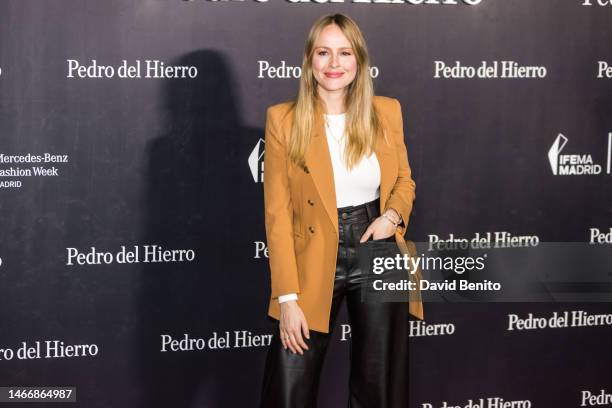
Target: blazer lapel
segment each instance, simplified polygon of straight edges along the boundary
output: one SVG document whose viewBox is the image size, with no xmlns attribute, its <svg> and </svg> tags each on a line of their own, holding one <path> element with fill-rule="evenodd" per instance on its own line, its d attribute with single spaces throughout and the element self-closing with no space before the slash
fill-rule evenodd
<svg viewBox="0 0 612 408">
<path fill-rule="evenodd" d="M 324 126 L 324 111 L 321 101 L 318 100 L 316 104 L 314 126 L 310 143 L 305 156 L 306 165 L 322 200 L 327 213 L 337 233 L 338 231 L 337 208 L 335 190 L 334 175 Z"/>
</svg>

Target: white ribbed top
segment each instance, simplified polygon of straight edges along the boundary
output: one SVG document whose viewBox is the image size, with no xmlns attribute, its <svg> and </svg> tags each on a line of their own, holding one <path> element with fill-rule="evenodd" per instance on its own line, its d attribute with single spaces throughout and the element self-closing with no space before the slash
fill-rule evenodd
<svg viewBox="0 0 612 408">
<path fill-rule="evenodd" d="M 325 114 L 327 143 L 328 145 L 333 169 L 337 204 L 338 208 L 349 206 L 357 205 L 372 201 L 380 196 L 380 167 L 375 153 L 374 152 L 368 157 L 364 156 L 360 162 L 350 171 L 346 168 L 343 158 L 344 154 L 344 148 L 347 138 L 344 134 L 346 114 Z"/>
</svg>

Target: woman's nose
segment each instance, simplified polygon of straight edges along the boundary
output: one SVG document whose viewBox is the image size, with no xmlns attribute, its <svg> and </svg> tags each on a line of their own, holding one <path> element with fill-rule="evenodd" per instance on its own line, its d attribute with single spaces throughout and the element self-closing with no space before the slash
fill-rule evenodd
<svg viewBox="0 0 612 408">
<path fill-rule="evenodd" d="M 331 66 L 333 67 L 338 66 L 338 57 L 332 55 L 330 63 L 330 67 Z"/>
</svg>

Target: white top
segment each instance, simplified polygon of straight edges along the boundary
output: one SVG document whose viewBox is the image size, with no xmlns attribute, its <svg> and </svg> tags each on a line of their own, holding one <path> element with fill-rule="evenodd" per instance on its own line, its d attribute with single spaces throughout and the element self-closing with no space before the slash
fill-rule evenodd
<svg viewBox="0 0 612 408">
<path fill-rule="evenodd" d="M 334 177 L 337 207 L 339 208 L 349 206 L 357 205 L 372 201 L 380 197 L 380 167 L 376 155 L 373 151 L 369 157 L 364 156 L 360 162 L 349 171 L 344 164 L 344 148 L 347 138 L 344 132 L 346 114 L 325 114 L 327 143 L 329 148 Z M 278 302 L 282 303 L 291 300 L 297 300 L 297 294 L 292 293 L 278 296 Z"/>
<path fill-rule="evenodd" d="M 345 125 L 345 118 L 346 114 L 341 114 L 331 115 L 325 114 L 327 143 L 328 145 L 333 169 L 335 185 L 337 208 L 362 204 L 379 198 L 380 194 L 380 167 L 375 153 L 373 152 L 369 157 L 364 156 L 361 161 L 357 164 L 349 171 L 344 164 L 344 148 L 347 141 L 347 137 L 344 133 Z"/>
</svg>

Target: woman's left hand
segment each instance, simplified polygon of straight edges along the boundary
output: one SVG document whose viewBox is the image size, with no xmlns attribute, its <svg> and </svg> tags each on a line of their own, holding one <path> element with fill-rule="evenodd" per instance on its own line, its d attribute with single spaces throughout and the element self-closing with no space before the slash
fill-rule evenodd
<svg viewBox="0 0 612 408">
<path fill-rule="evenodd" d="M 383 239 L 393 236 L 397 228 L 390 220 L 383 216 L 380 216 L 373 221 L 368 227 L 360 239 L 360 243 L 367 241 L 371 237 L 375 240 Z"/>
</svg>

